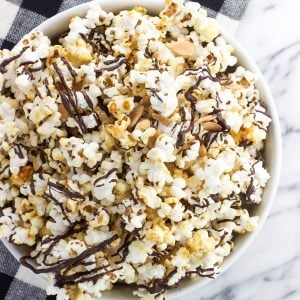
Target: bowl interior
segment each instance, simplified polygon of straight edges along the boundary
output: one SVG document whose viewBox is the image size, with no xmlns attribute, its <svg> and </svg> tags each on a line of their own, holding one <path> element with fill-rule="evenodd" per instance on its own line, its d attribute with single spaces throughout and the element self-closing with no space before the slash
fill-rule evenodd
<svg viewBox="0 0 300 300">
<path fill-rule="evenodd" d="M 224 38 L 235 47 L 235 54 L 238 58 L 241 65 L 260 76 L 257 86 L 260 91 L 262 100 L 267 104 L 272 121 L 268 134 L 265 147 L 265 164 L 271 176 L 271 177 L 264 191 L 262 203 L 253 210 L 254 214 L 260 216 L 260 230 L 269 212 L 277 189 L 281 163 L 281 140 L 279 122 L 273 98 L 261 73 L 254 62 L 237 42 L 237 41 L 222 29 L 221 32 Z M 76 16 L 84 16 L 89 8 L 89 3 L 85 3 L 63 12 L 49 19 L 37 27 L 36 30 L 41 30 L 52 39 L 56 37 L 67 29 L 71 17 Z M 143 6 L 148 9 L 148 13 L 157 14 L 164 6 L 164 0 L 132 0 L 129 2 L 118 0 L 113 1 L 109 0 L 97 0 L 105 11 L 109 11 L 116 12 L 136 6 Z M 251 243 L 257 234 L 259 230 L 239 237 L 235 240 L 235 248 L 229 257 L 225 259 L 222 269 L 222 273 L 231 265 L 235 262 Z M 183 281 L 178 288 L 167 292 L 167 299 L 178 299 L 185 294 L 198 288 L 211 281 L 211 279 L 203 278 Z M 132 299 L 132 294 L 131 289 L 121 286 L 105 293 L 103 299 Z M 4 242 L 6 246 L 17 259 L 28 253 L 28 247 L 18 247 L 5 241 Z"/>
</svg>

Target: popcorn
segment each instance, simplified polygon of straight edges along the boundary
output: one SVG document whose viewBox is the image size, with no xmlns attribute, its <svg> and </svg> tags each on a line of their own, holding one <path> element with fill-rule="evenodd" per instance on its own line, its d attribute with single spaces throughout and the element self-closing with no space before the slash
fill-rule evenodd
<svg viewBox="0 0 300 300">
<path fill-rule="evenodd" d="M 162 299 L 166 290 L 175 287 L 183 277 L 214 277 L 222 267 L 223 261 L 234 248 L 234 237 L 258 229 L 259 219 L 250 208 L 262 202 L 263 190 L 270 176 L 264 165 L 262 152 L 271 120 L 255 85 L 257 76 L 239 65 L 232 46 L 221 36 L 215 20 L 210 19 L 198 3 L 167 0 L 165 9 L 157 16 L 150 16 L 141 6 L 115 14 L 102 10 L 98 3 L 93 2 L 85 17 L 75 16 L 71 18 L 68 31 L 54 44 L 41 32 L 28 33 L 11 51 L 0 50 L 0 236 L 15 244 L 32 246 L 31 259 L 24 257 L 20 261 L 37 273 L 47 273 L 51 285 L 48 289 L 48 294 L 56 294 L 58 299 L 97 299 L 120 282 L 134 286 L 133 294 L 143 299 Z"/>
<path fill-rule="evenodd" d="M 185 180 L 182 178 L 175 178 L 172 183 L 170 190 L 173 196 L 175 196 L 179 198 L 180 199 L 185 197 L 186 195 L 185 191 L 183 189 L 185 188 L 186 184 Z"/>
<path fill-rule="evenodd" d="M 114 201 L 115 197 L 115 196 L 112 192 L 113 189 L 116 184 L 117 178 L 118 178 L 114 169 L 112 169 L 107 174 L 101 175 L 103 174 L 98 174 L 93 177 L 92 181 L 93 183 L 92 188 L 92 192 L 94 196 L 97 200 L 105 200 L 109 202 L 110 203 Z"/>
<path fill-rule="evenodd" d="M 21 167 L 26 165 L 28 161 L 27 152 L 25 148 L 21 145 L 16 145 L 9 151 L 10 163 L 10 172 L 11 170 L 12 174 L 16 174 L 19 172 L 20 168 Z"/>
<path fill-rule="evenodd" d="M 67 163 L 70 167 L 81 167 L 84 162 L 87 166 L 91 168 L 95 166 L 102 158 L 102 154 L 99 150 L 99 146 L 96 142 L 86 143 L 81 139 L 74 137 L 69 138 L 61 138 L 60 140 L 61 150 L 57 149 L 55 153 L 52 153 L 54 160 L 62 160 L 60 155 L 58 154 L 62 152 L 63 157 L 66 159 Z"/>
<path fill-rule="evenodd" d="M 128 249 L 129 249 L 129 253 L 127 257 L 127 261 L 130 263 L 139 264 L 139 263 L 143 263 L 145 262 L 147 258 L 149 253 L 151 253 L 152 243 L 148 241 L 133 241 L 130 245 Z"/>
<path fill-rule="evenodd" d="M 100 243 L 106 240 L 112 236 L 113 235 L 109 232 L 101 231 L 96 229 L 90 228 L 86 231 L 85 243 L 86 241 L 87 245 L 95 245 Z"/>
<path fill-rule="evenodd" d="M 178 155 L 177 156 L 176 161 L 176 165 L 180 168 L 184 168 L 186 165 L 187 164 L 196 160 L 199 155 L 200 147 L 200 143 L 199 141 L 195 141 L 190 145 L 188 149 L 184 149 L 184 151 L 186 154 L 187 155 L 183 155 L 183 151 Z"/>
<path fill-rule="evenodd" d="M 0 207 L 4 207 L 6 204 L 14 199 L 14 197 L 18 195 L 18 191 L 13 188 L 10 188 L 10 184 L 8 183 L 6 183 L 0 182 Z"/>
<path fill-rule="evenodd" d="M 157 192 L 156 191 L 153 187 L 149 186 L 145 186 L 139 190 L 138 193 L 139 197 L 142 199 L 143 199 L 147 206 L 148 206 L 154 209 L 155 208 L 159 208 L 161 203 L 161 199 L 157 196 Z"/>
<path fill-rule="evenodd" d="M 174 146 L 173 146 L 175 142 L 172 138 L 166 135 L 160 135 L 156 141 L 155 146 L 154 148 L 150 149 L 148 153 L 147 152 L 147 157 L 151 159 L 156 161 L 167 162 L 171 162 L 175 160 L 176 158 L 173 154 L 174 150 Z"/>
<path fill-rule="evenodd" d="M 162 203 L 161 207 L 158 212 L 159 216 L 163 218 L 167 218 L 166 217 L 175 222 L 179 222 L 181 221 L 183 217 L 184 207 L 179 203 L 175 204 L 174 208 L 170 205 L 165 203 Z"/>
</svg>

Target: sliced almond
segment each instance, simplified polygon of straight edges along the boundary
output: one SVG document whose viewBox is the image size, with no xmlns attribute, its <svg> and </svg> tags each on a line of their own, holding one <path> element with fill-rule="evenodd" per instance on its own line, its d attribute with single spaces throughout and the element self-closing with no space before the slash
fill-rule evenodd
<svg viewBox="0 0 300 300">
<path fill-rule="evenodd" d="M 209 122 L 211 121 L 207 122 L 206 122 L 202 124 L 203 128 L 208 131 L 213 132 L 217 132 L 222 131 L 222 126 L 214 122 Z"/>
<path fill-rule="evenodd" d="M 204 157 L 207 153 L 207 151 L 206 147 L 202 144 L 200 147 L 199 154 L 200 157 Z"/>
<path fill-rule="evenodd" d="M 199 124 L 206 122 L 211 121 L 217 117 L 217 115 L 215 114 L 211 115 L 208 115 L 198 119 L 197 122 Z"/>
<path fill-rule="evenodd" d="M 137 123 L 141 117 L 144 111 L 144 106 L 142 105 L 140 105 L 133 109 L 133 110 L 130 114 L 129 116 L 131 120 L 131 125 L 130 123 L 129 129 L 133 128 Z"/>
<path fill-rule="evenodd" d="M 176 42 L 172 42 L 167 45 L 170 50 L 176 54 L 180 56 L 194 56 L 195 54 L 195 49 L 194 44 L 188 41 L 174 41 Z"/>
<path fill-rule="evenodd" d="M 114 128 L 114 124 L 108 123 L 106 124 L 104 124 L 104 130 L 108 133 L 110 134 L 111 132 Z"/>
<path fill-rule="evenodd" d="M 172 121 L 168 118 L 161 115 L 157 113 L 154 113 L 154 111 L 151 115 L 153 119 L 154 119 L 162 123 L 163 125 L 168 126 L 171 122 Z"/>
<path fill-rule="evenodd" d="M 164 164 L 166 165 L 166 166 L 170 172 L 172 172 L 176 169 L 178 168 L 176 167 L 175 163 L 171 162 L 168 162 Z"/>
<path fill-rule="evenodd" d="M 155 144 L 158 137 L 159 137 L 161 133 L 158 129 L 155 134 L 148 139 L 148 142 L 147 146 L 151 149 L 155 147 Z"/>
<path fill-rule="evenodd" d="M 62 121 L 66 121 L 67 120 L 69 116 L 68 113 L 63 104 L 59 104 L 58 106 L 58 110 L 61 115 L 61 119 Z"/>
<path fill-rule="evenodd" d="M 209 98 L 207 96 L 203 91 L 203 90 L 198 87 L 199 88 L 194 89 L 193 94 L 192 92 L 192 96 L 194 96 L 197 100 L 197 101 L 201 100 L 205 100 Z"/>
<path fill-rule="evenodd" d="M 100 120 L 103 124 L 107 124 L 108 123 L 113 122 L 112 118 L 107 115 L 99 106 L 96 106 L 95 108 L 95 112 L 96 112 Z"/>
<path fill-rule="evenodd" d="M 150 107 L 151 106 L 150 97 L 143 97 L 141 101 L 139 103 L 145 107 Z"/>
</svg>

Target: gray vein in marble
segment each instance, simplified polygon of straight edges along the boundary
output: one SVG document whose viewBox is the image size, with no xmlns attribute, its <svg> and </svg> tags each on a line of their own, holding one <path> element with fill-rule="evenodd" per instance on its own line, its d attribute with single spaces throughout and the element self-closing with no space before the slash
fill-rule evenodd
<svg viewBox="0 0 300 300">
<path fill-rule="evenodd" d="M 275 4 L 271 4 L 271 5 L 266 6 L 263 11 L 266 12 L 275 8 Z"/>
<path fill-rule="evenodd" d="M 252 276 L 241 282 L 227 286 L 224 290 L 213 295 L 208 297 L 202 297 L 198 300 L 243 300 L 258 299 L 256 298 L 246 297 L 242 294 L 238 294 L 238 289 L 242 289 L 247 286 L 253 281 L 260 281 L 267 283 L 272 283 L 276 282 L 279 283 L 283 281 L 288 275 L 291 268 L 293 264 L 298 263 L 300 259 L 300 255 L 297 255 L 286 261 L 264 272 L 259 273 Z M 300 294 L 300 290 L 295 289 L 289 292 L 282 295 L 274 295 L 274 299 L 273 297 L 272 300 L 277 300 L 286 299 L 285 296 L 292 296 L 296 294 Z"/>
</svg>

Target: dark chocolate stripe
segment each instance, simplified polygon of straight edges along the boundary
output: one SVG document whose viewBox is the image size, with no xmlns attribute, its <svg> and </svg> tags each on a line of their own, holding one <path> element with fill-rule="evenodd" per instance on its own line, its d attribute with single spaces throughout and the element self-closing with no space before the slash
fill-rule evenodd
<svg viewBox="0 0 300 300">
<path fill-rule="evenodd" d="M 113 172 L 117 172 L 117 168 L 113 168 L 104 175 L 98 178 L 94 181 L 94 184 L 97 188 L 97 183 L 102 180 L 105 179 L 107 179 Z"/>
<path fill-rule="evenodd" d="M 77 74 L 75 70 L 74 70 L 69 62 L 63 57 L 61 57 L 61 59 L 67 67 L 68 70 L 73 79 L 73 87 L 76 83 L 76 78 Z"/>
<path fill-rule="evenodd" d="M 117 239 L 119 235 L 115 235 L 110 238 L 102 242 L 98 245 L 85 250 L 80 254 L 77 256 L 73 258 L 63 260 L 59 262 L 55 265 L 51 267 L 47 268 L 37 268 L 28 262 L 29 259 L 33 259 L 29 256 L 24 256 L 20 258 L 20 263 L 31 270 L 35 273 L 37 274 L 53 272 L 53 273 L 57 273 L 66 268 L 70 266 L 76 266 L 81 263 L 80 262 L 94 254 L 102 250 Z"/>
<path fill-rule="evenodd" d="M 109 67 L 102 68 L 102 70 L 111 71 L 113 71 L 117 69 L 123 64 L 127 64 L 126 58 L 124 56 L 120 56 L 122 57 L 119 57 L 115 59 L 111 60 L 107 60 L 103 62 L 104 64 L 108 66 Z"/>
<path fill-rule="evenodd" d="M 28 46 L 22 49 L 20 53 L 10 58 L 4 59 L 0 64 L 0 73 L 4 74 L 6 71 L 6 66 L 10 64 L 12 62 L 20 57 L 21 57 L 21 55 L 30 47 Z"/>
<path fill-rule="evenodd" d="M 81 115 L 78 111 L 76 101 L 76 92 L 75 95 L 75 99 L 73 93 L 68 86 L 62 72 L 56 63 L 56 62 L 52 64 L 54 68 L 59 77 L 62 84 L 65 90 L 65 92 L 62 90 L 58 84 L 56 84 L 56 87 L 61 99 L 64 106 L 69 115 L 76 121 L 82 133 L 84 134 L 88 132 L 88 130 L 85 124 Z"/>
<path fill-rule="evenodd" d="M 82 33 L 79 33 L 81 37 L 84 41 L 92 46 L 93 52 L 93 53 L 97 53 L 100 52 L 100 48 L 99 47 L 95 42 L 90 39 L 89 38 L 89 37 Z"/>
</svg>

